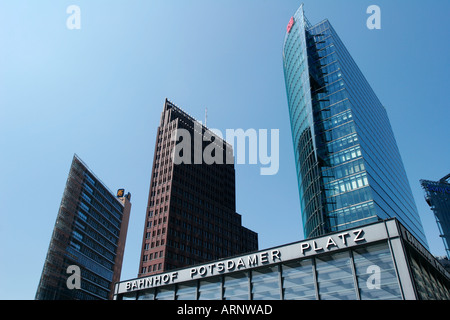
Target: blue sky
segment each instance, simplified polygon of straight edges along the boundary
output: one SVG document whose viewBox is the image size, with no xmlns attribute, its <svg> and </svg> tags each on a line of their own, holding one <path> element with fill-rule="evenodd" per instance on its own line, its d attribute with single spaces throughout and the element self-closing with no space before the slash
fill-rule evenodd
<svg viewBox="0 0 450 320">
<path fill-rule="evenodd" d="M 245 226 L 259 233 L 259 245 L 261 249 L 303 239 L 291 136 L 283 74 L 281 49 L 287 23 L 302 2 L 312 24 L 328 18 L 388 112 L 432 253 L 444 256 L 444 249 L 432 214 L 425 202 L 419 179 L 438 179 L 449 173 L 449 107 L 446 93 L 449 87 L 450 30 L 446 22 L 450 6 L 448 1 L 325 0 L 305 1 L 282 0 L 162 1 L 58 1 L 1 1 L 0 6 L 0 187 L 0 299 L 34 299 L 73 154 L 77 153 L 110 189 L 124 188 L 132 194 L 132 209 L 121 279 L 133 278 L 137 274 L 156 132 L 165 97 L 201 121 L 204 117 L 204 109 L 208 107 L 208 127 L 220 129 L 280 129 L 280 167 L 276 176 L 259 175 L 260 165 L 236 165 L 236 206 Z M 381 8 L 381 30 L 368 30 L 366 8 L 373 3 Z M 81 30 L 68 30 L 66 7 L 74 4 L 81 8 Z"/>
</svg>

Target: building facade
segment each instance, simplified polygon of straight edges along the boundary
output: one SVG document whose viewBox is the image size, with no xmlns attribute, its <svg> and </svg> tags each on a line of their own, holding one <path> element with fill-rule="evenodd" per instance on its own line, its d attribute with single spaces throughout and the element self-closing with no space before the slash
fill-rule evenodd
<svg viewBox="0 0 450 320">
<path fill-rule="evenodd" d="M 78 156 L 74 155 L 49 247 L 35 299 L 40 300 L 104 300 L 112 298 L 112 289 L 114 285 L 120 278 L 128 225 L 131 207 L 130 198 L 130 193 L 125 195 L 123 188 L 115 195 L 102 183 Z M 70 276 L 77 276 L 79 281 L 79 287 L 75 278 Z"/>
<path fill-rule="evenodd" d="M 141 256 L 138 274 L 140 277 L 206 261 L 234 255 L 258 249 L 258 239 L 256 233 L 242 226 L 240 214 L 236 213 L 235 196 L 235 171 L 232 150 L 230 145 L 215 135 L 204 126 L 182 110 L 166 99 L 157 132 L 151 180 L 143 235 Z M 209 143 L 213 143 L 217 157 L 221 152 L 223 163 L 206 163 L 202 157 L 204 151 L 211 147 Z M 187 133 L 181 138 L 176 135 L 182 132 Z M 210 142 L 204 140 L 207 135 Z M 185 148 L 177 149 L 182 144 Z"/>
<path fill-rule="evenodd" d="M 283 45 L 283 65 L 294 149 L 303 225 L 305 237 L 312 237 L 361 225 L 392 217 L 396 217 L 427 248 L 427 241 L 388 117 L 387 113 L 328 20 L 312 25 L 305 16 L 302 4 L 289 22 Z"/>
<path fill-rule="evenodd" d="M 114 299 L 122 300 L 362 300 L 450 300 L 450 274 L 445 269 L 410 232 L 395 219 L 390 219 L 355 228 L 264 250 L 193 266 L 151 276 L 123 281 L 116 284 Z"/>
<path fill-rule="evenodd" d="M 420 181 L 421 185 L 425 192 L 425 200 L 433 212 L 440 232 L 440 237 L 442 238 L 447 255 L 447 258 L 450 259 L 450 173 L 438 181 L 422 180 Z"/>
</svg>

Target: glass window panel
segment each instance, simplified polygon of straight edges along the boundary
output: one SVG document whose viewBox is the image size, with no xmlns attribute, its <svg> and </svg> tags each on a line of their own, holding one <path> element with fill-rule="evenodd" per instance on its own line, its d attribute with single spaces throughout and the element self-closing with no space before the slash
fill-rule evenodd
<svg viewBox="0 0 450 320">
<path fill-rule="evenodd" d="M 129 292 L 131 293 L 126 293 L 122 295 L 122 300 L 136 300 L 136 292 Z"/>
<path fill-rule="evenodd" d="M 257 269 L 252 272 L 252 296 L 253 300 L 279 300 L 281 296 L 280 294 L 279 277 L 278 266 L 273 266 Z"/>
<path fill-rule="evenodd" d="M 379 300 L 398 299 L 402 298 L 390 251 L 386 242 L 379 244 L 354 250 L 353 255 L 361 300 L 371 300 L 375 299 Z"/>
<path fill-rule="evenodd" d="M 307 260 L 290 262 L 282 264 L 283 290 L 285 300 L 289 300 L 306 299 L 315 300 L 316 296 L 313 273 L 312 261 L 309 259 Z"/>
<path fill-rule="evenodd" d="M 144 291 L 143 291 L 139 293 L 138 300 L 154 300 L 155 293 L 155 289 L 149 289 Z"/>
<path fill-rule="evenodd" d="M 316 258 L 316 268 L 319 293 L 319 298 L 322 300 L 349 300 L 356 299 L 356 292 L 354 286 L 354 280 L 351 267 L 351 262 L 349 252 L 344 252 L 340 253 L 336 253 L 332 255 L 328 255 L 320 258 Z"/>
<path fill-rule="evenodd" d="M 200 281 L 199 290 L 199 300 L 222 300 L 221 279 L 222 278 L 218 277 L 206 280 L 202 280 Z"/>
<path fill-rule="evenodd" d="M 247 271 L 242 273 L 232 274 L 224 277 L 224 300 L 249 300 L 249 281 Z"/>
<path fill-rule="evenodd" d="M 158 288 L 157 291 L 156 295 L 155 300 L 174 300 L 174 286 L 172 285 L 164 287 L 161 288 Z"/>
<path fill-rule="evenodd" d="M 178 285 L 176 293 L 176 299 L 179 300 L 196 300 L 197 298 L 197 281 L 193 281 L 188 283 Z"/>
<path fill-rule="evenodd" d="M 416 287 L 420 300 L 429 300 L 433 299 L 433 295 L 430 291 L 430 287 L 425 270 L 418 259 L 416 255 L 409 252 L 409 254 L 411 261 L 411 268 L 415 282 Z"/>
</svg>

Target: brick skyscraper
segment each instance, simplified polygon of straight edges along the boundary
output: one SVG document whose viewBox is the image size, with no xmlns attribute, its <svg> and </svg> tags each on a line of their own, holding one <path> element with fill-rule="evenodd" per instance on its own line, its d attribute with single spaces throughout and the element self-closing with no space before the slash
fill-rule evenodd
<svg viewBox="0 0 450 320">
<path fill-rule="evenodd" d="M 207 128 L 166 99 L 157 133 L 149 195 L 143 235 L 141 256 L 138 277 L 145 276 L 177 268 L 257 250 L 257 234 L 241 225 L 241 215 L 236 213 L 235 198 L 235 176 L 234 163 L 225 163 L 226 156 L 232 157 L 231 146 L 216 136 L 212 143 L 227 147 L 222 148 L 224 159 L 223 164 L 218 163 L 208 164 L 202 161 L 199 165 L 194 159 L 204 150 L 208 143 L 203 141 L 200 148 L 194 150 L 194 133 L 205 135 L 213 134 Z M 191 144 L 192 164 L 175 164 L 172 157 L 177 142 L 171 136 L 178 129 L 186 129 L 193 138 Z"/>
</svg>

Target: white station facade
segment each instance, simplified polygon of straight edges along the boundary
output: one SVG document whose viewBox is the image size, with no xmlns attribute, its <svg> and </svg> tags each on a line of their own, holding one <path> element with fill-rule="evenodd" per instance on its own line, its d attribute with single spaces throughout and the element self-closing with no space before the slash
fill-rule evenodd
<svg viewBox="0 0 450 320">
<path fill-rule="evenodd" d="M 328 300 L 446 300 L 450 299 L 450 275 L 438 261 L 395 219 L 389 219 L 357 228 L 330 234 L 264 250 L 174 270 L 155 275 L 118 282 L 115 287 L 114 299 L 119 300 Z"/>
</svg>

